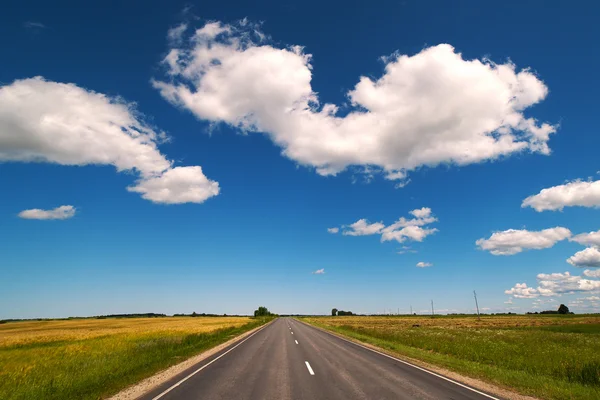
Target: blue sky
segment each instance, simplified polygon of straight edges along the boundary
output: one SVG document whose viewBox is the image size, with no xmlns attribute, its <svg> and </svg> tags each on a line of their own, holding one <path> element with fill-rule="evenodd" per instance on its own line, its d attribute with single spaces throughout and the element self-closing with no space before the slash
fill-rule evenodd
<svg viewBox="0 0 600 400">
<path fill-rule="evenodd" d="M 278 313 L 327 313 L 332 307 L 366 313 L 426 311 L 432 298 L 440 312 L 472 312 L 474 288 L 485 311 L 535 311 L 567 304 L 576 312 L 599 311 L 600 215 L 597 109 L 599 53 L 593 50 L 600 33 L 594 18 L 600 9 L 589 1 L 548 6 L 539 1 L 483 5 L 478 2 L 379 2 L 357 5 L 282 1 L 224 5 L 173 1 L 90 5 L 38 2 L 8 4 L 0 18 L 0 187 L 0 318 L 54 317 L 135 312 L 185 312 L 250 313 L 261 304 Z M 352 223 L 366 219 L 372 234 Z"/>
</svg>

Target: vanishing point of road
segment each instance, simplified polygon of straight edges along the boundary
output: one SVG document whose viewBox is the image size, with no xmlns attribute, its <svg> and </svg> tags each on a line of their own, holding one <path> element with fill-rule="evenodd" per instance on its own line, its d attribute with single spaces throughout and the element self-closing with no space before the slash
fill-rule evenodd
<svg viewBox="0 0 600 400">
<path fill-rule="evenodd" d="M 246 338 L 226 348 L 185 371 L 143 396 L 142 400 L 244 400 L 329 399 L 333 400 L 378 399 L 478 399 L 498 399 L 493 396 L 389 356 L 371 350 L 290 318 L 279 318 Z"/>
</svg>

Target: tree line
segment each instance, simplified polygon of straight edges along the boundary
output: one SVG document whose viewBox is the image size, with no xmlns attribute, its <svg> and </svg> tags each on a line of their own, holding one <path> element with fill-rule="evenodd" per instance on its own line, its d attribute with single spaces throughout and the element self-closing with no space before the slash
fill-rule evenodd
<svg viewBox="0 0 600 400">
<path fill-rule="evenodd" d="M 333 308 L 332 311 L 332 316 L 350 316 L 355 315 L 350 311 L 338 310 L 337 308 Z"/>
</svg>

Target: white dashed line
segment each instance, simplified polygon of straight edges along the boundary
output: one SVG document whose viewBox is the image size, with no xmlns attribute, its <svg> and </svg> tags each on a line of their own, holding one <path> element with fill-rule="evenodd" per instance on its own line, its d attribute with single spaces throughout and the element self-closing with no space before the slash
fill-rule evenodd
<svg viewBox="0 0 600 400">
<path fill-rule="evenodd" d="M 305 363 L 310 374 L 311 375 L 315 375 L 313 370 L 310 365 L 308 361 L 305 361 Z"/>
<path fill-rule="evenodd" d="M 295 333 L 291 332 L 292 335 Z"/>
<path fill-rule="evenodd" d="M 294 341 L 296 342 L 294 343 L 299 344 L 297 340 Z"/>
</svg>

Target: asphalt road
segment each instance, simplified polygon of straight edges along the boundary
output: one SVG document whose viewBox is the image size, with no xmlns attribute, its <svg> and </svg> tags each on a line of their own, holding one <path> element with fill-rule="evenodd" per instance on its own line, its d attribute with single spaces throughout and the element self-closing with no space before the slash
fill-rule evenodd
<svg viewBox="0 0 600 400">
<path fill-rule="evenodd" d="M 237 400 L 332 399 L 336 400 L 373 399 L 490 399 L 496 398 L 388 356 L 370 350 L 290 318 L 280 318 L 240 342 L 236 343 L 178 375 L 141 398 L 145 400 L 218 400 L 233 399 Z"/>
</svg>

